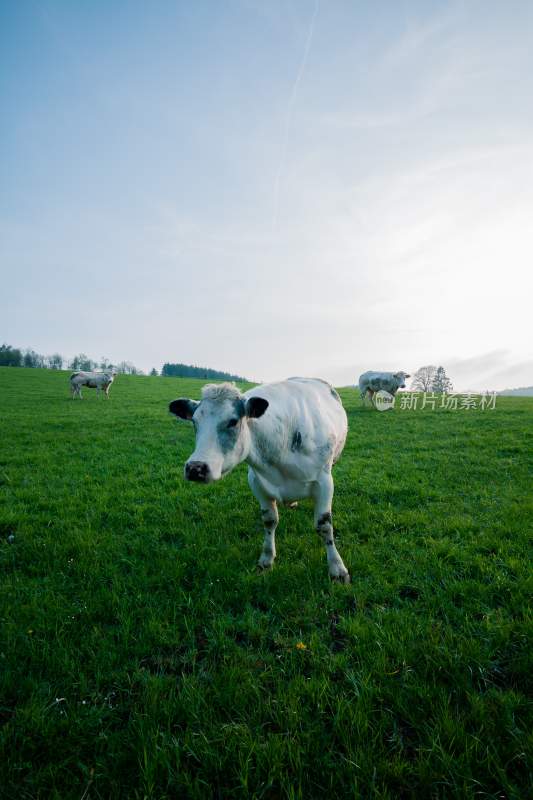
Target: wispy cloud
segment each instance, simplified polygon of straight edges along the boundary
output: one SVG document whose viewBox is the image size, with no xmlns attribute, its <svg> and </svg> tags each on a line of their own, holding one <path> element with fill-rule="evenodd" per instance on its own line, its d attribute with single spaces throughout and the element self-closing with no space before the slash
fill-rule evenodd
<svg viewBox="0 0 533 800">
<path fill-rule="evenodd" d="M 530 358 L 522 360 L 517 360 L 512 351 L 502 349 L 479 354 L 465 358 L 459 357 L 452 357 L 445 360 L 445 367 L 454 384 L 455 388 L 461 390 L 473 390 L 494 389 L 499 391 L 508 388 L 514 388 L 519 385 L 533 385 L 533 352 Z"/>
<path fill-rule="evenodd" d="M 287 107 L 285 124 L 279 165 L 276 176 L 274 191 L 274 210 L 272 226 L 274 232 L 277 227 L 279 210 L 280 192 L 282 175 L 285 168 L 285 164 L 290 133 L 293 111 L 296 100 L 298 88 L 303 76 L 311 47 L 315 25 L 319 9 L 319 0 L 315 0 L 314 10 L 310 21 L 309 28 L 302 57 L 296 77 L 293 84 Z"/>
</svg>

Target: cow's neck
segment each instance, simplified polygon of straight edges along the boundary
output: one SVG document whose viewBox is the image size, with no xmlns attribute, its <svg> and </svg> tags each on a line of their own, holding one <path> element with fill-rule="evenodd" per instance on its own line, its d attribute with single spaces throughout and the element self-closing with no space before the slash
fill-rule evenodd
<svg viewBox="0 0 533 800">
<path fill-rule="evenodd" d="M 256 424 L 252 422 L 249 426 L 248 432 L 249 434 L 249 444 L 247 448 L 247 455 L 245 459 L 246 463 L 259 472 L 263 472 L 268 471 L 269 466 L 275 458 L 272 437 L 265 436 L 258 430 L 253 427 Z"/>
</svg>

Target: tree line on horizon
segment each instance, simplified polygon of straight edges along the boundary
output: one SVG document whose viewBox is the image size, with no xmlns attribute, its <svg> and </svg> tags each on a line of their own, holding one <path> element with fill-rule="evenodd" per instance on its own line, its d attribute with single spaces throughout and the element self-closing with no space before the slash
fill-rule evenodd
<svg viewBox="0 0 533 800">
<path fill-rule="evenodd" d="M 179 377 L 204 378 L 243 382 L 247 382 L 246 378 L 226 372 L 210 368 L 180 363 L 165 363 L 162 368 L 161 373 L 161 377 Z"/>
<path fill-rule="evenodd" d="M 13 347 L 5 343 L 0 346 L 0 366 L 50 369 L 55 370 L 69 369 L 76 371 L 112 370 L 120 374 L 141 375 L 146 374 L 129 361 L 122 361 L 114 364 L 104 357 L 97 361 L 92 359 L 82 352 L 69 360 L 58 353 L 47 356 L 38 353 L 30 348 L 24 349 Z M 246 382 L 246 378 L 215 369 L 180 363 L 164 363 L 160 374 L 155 367 L 150 371 L 149 376 L 178 377 L 192 377 Z"/>
<path fill-rule="evenodd" d="M 35 368 L 40 368 L 56 370 L 69 369 L 75 371 L 112 370 L 123 374 L 142 375 L 142 371 L 136 368 L 134 364 L 128 361 L 124 361 L 114 364 L 104 357 L 99 361 L 93 360 L 82 352 L 71 359 L 67 359 L 59 353 L 46 356 L 38 353 L 30 348 L 24 350 L 4 343 L 0 347 L 0 366 Z"/>
</svg>

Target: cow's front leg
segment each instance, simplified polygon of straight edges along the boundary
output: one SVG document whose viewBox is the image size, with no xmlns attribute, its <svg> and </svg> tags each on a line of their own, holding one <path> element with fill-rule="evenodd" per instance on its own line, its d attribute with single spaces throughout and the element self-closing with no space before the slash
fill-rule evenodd
<svg viewBox="0 0 533 800">
<path fill-rule="evenodd" d="M 272 567 L 276 556 L 275 535 L 276 528 L 278 524 L 279 518 L 276 501 L 269 501 L 267 507 L 262 507 L 261 512 L 264 528 L 264 538 L 262 551 L 258 563 L 261 568 L 268 568 Z"/>
<path fill-rule="evenodd" d="M 335 545 L 332 521 L 332 503 L 334 487 L 331 472 L 324 472 L 315 486 L 314 495 L 315 504 L 314 513 L 315 528 L 322 539 L 326 548 L 329 574 L 331 579 L 342 583 L 350 583 L 350 576 Z"/>
<path fill-rule="evenodd" d="M 264 527 L 264 538 L 262 551 L 259 559 L 258 564 L 263 570 L 272 567 L 276 556 L 275 537 L 275 533 L 279 520 L 279 516 L 276 501 L 268 497 L 262 490 L 251 468 L 248 474 L 249 485 L 261 508 L 261 514 Z"/>
</svg>

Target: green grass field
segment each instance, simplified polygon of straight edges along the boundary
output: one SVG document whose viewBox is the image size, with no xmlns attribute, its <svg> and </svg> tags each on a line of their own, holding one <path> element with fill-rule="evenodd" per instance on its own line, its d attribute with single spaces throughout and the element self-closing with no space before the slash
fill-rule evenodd
<svg viewBox="0 0 533 800">
<path fill-rule="evenodd" d="M 118 376 L 107 403 L 87 389 L 83 402 L 70 400 L 66 372 L 0 369 L 0 795 L 5 798 L 343 798 L 532 798 L 532 716 L 531 576 L 533 399 L 498 398 L 495 411 L 396 411 L 380 413 L 362 408 L 355 390 L 340 391 L 351 422 L 347 445 L 335 472 L 334 524 L 339 550 L 353 577 L 350 586 L 329 583 L 324 550 L 313 528 L 310 504 L 281 510 L 276 567 L 264 575 L 255 571 L 263 537 L 259 509 L 247 486 L 245 465 L 211 487 L 184 482 L 182 467 L 193 446 L 193 428 L 167 414 L 168 401 L 182 395 L 198 397 L 202 381 Z"/>
</svg>

